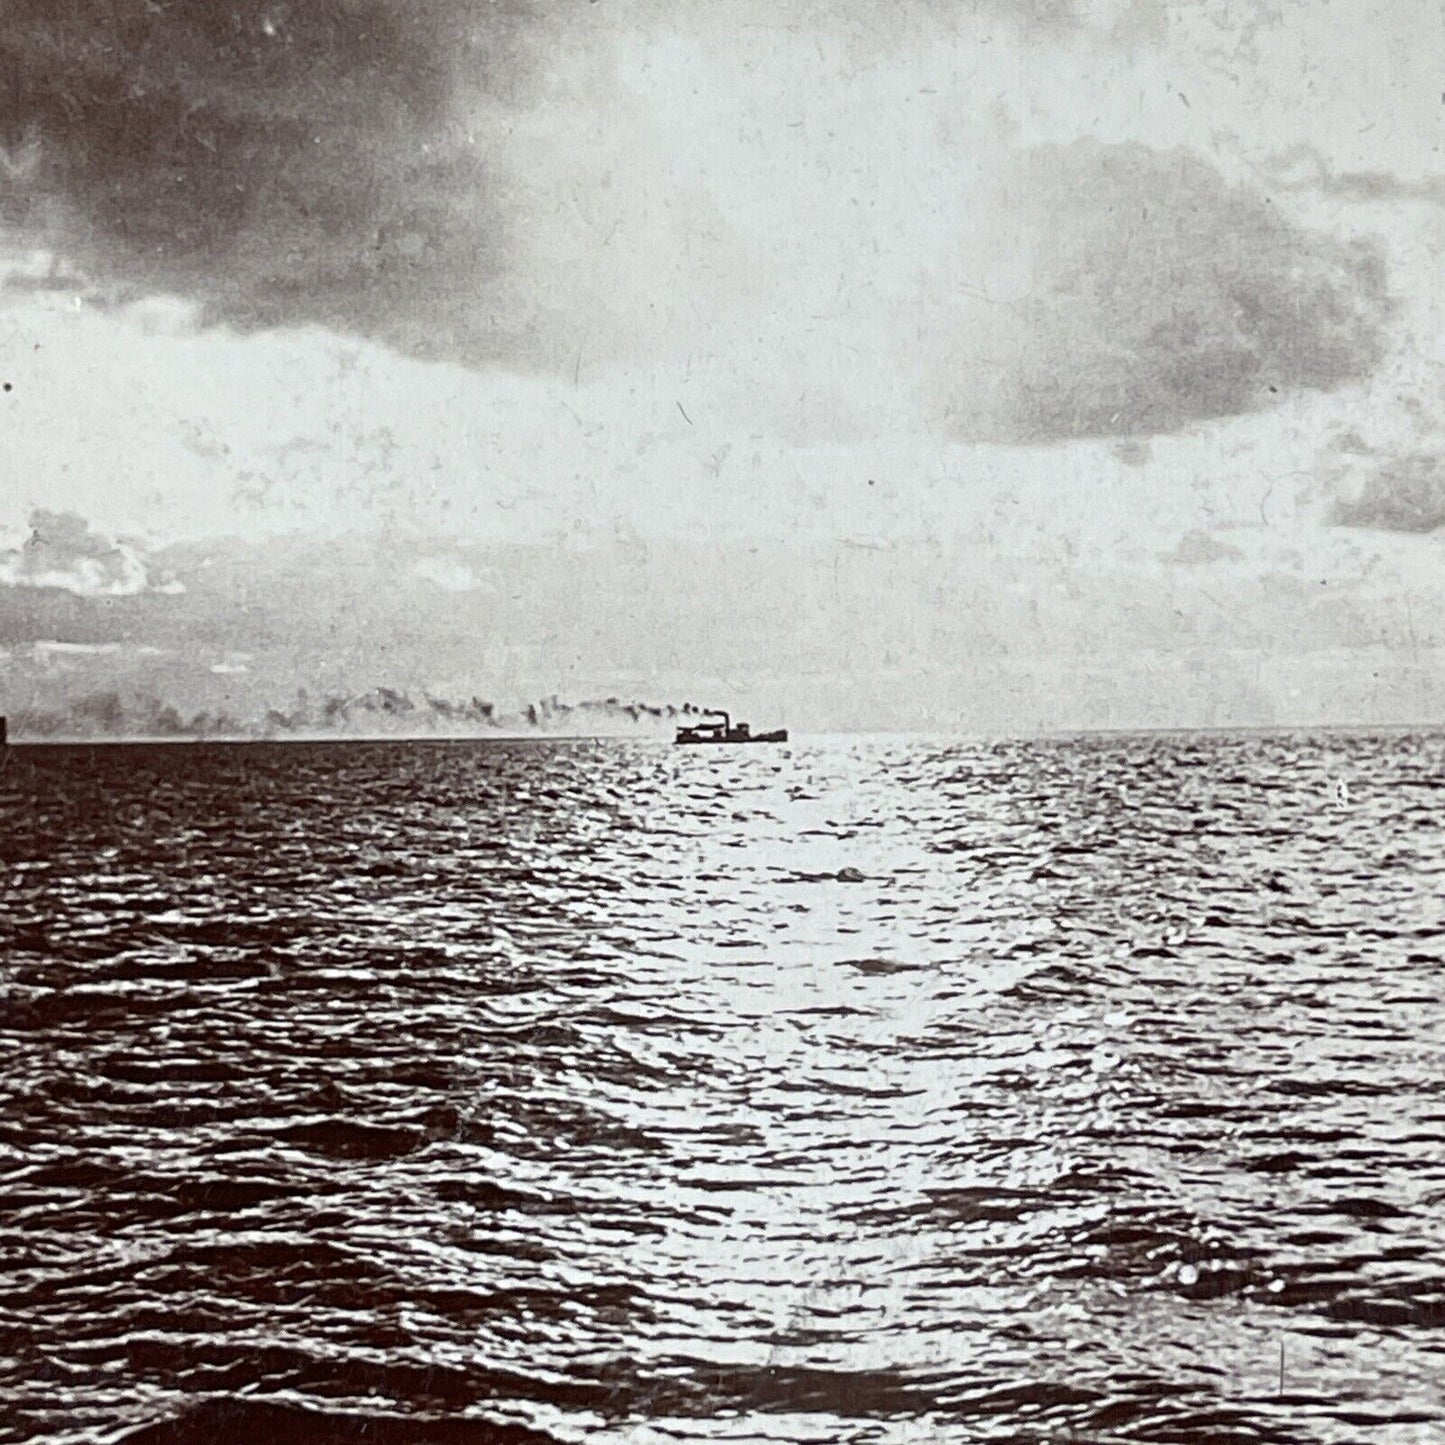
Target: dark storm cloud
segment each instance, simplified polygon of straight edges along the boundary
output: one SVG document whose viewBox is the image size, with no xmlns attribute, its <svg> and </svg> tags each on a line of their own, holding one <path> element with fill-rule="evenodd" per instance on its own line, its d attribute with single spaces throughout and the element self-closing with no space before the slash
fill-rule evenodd
<svg viewBox="0 0 1445 1445">
<path fill-rule="evenodd" d="M 1186 153 L 1082 140 L 1068 146 L 1039 148 L 1027 158 L 1019 199 L 1037 242 L 1032 294 L 1022 307 L 1023 339 L 1004 411 L 1009 438 L 1029 441 L 1171 432 L 1194 422 L 1254 411 L 1296 388 L 1330 391 L 1368 375 L 1380 358 L 1390 305 L 1381 253 L 1366 242 L 1343 243 L 1282 217 L 1264 194 L 1230 184 L 1204 160 Z"/>
<path fill-rule="evenodd" d="M 1367 478 L 1357 496 L 1336 502 L 1332 519 L 1339 526 L 1419 534 L 1430 533 L 1445 527 L 1445 457 L 1437 453 L 1417 452 L 1383 462 Z"/>
<path fill-rule="evenodd" d="M 528 0 L 9 0 L 0 11 L 0 134 L 6 161 L 0 180 L 0 222 L 82 263 L 98 279 L 132 293 L 171 292 L 200 302 L 209 318 L 247 327 L 311 321 L 389 341 L 411 352 L 456 354 L 491 345 L 473 326 L 478 302 L 506 241 L 486 162 L 486 136 L 470 133 L 457 94 L 507 101 L 521 88 Z"/>
</svg>

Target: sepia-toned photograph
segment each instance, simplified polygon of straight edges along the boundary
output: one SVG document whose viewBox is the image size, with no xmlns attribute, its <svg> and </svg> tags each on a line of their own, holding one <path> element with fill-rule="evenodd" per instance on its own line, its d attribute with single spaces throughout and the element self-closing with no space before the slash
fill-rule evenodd
<svg viewBox="0 0 1445 1445">
<path fill-rule="evenodd" d="M 1445 1445 L 1445 6 L 1417 0 L 0 0 L 0 1445 Z"/>
</svg>

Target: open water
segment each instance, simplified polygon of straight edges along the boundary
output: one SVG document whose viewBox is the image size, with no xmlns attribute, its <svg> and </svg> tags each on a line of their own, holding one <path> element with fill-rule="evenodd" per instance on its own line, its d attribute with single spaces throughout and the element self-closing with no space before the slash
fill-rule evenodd
<svg viewBox="0 0 1445 1445">
<path fill-rule="evenodd" d="M 0 1440 L 171 1442 L 1132 1442 L 1442 1442 L 1445 1422 L 1445 735 L 1117 736 L 983 745 L 880 740 L 716 750 L 607 742 L 11 748 L 0 781 Z"/>
</svg>

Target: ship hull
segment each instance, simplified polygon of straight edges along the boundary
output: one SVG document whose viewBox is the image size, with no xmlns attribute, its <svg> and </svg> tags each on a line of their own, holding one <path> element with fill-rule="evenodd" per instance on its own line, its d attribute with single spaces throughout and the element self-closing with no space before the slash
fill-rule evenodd
<svg viewBox="0 0 1445 1445">
<path fill-rule="evenodd" d="M 676 745 L 693 746 L 703 746 L 742 745 L 762 743 L 785 743 L 789 740 L 786 728 L 774 731 L 744 736 L 730 735 L 685 735 L 681 733 L 675 739 Z"/>
</svg>

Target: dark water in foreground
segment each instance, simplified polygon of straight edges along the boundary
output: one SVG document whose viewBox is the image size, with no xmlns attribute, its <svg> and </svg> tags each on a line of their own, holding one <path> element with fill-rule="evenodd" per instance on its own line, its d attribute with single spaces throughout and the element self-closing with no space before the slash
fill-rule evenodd
<svg viewBox="0 0 1445 1445">
<path fill-rule="evenodd" d="M 719 751 L 622 744 L 268 746 L 11 750 L 0 783 L 0 1439 L 175 1441 L 1437 1442 L 1445 1439 L 1445 736 L 1115 738 L 964 747 L 881 741 Z"/>
</svg>

